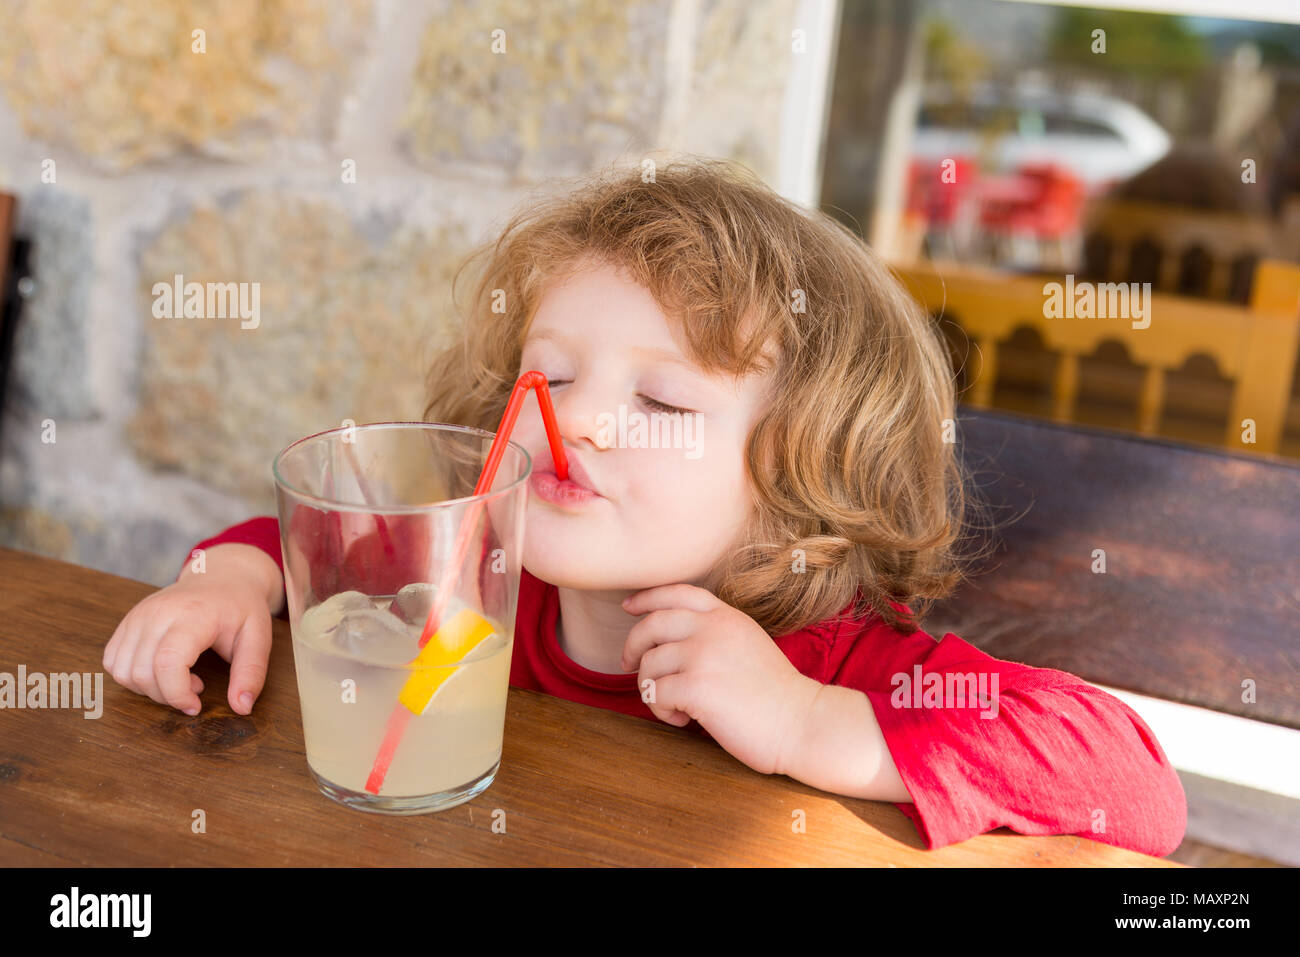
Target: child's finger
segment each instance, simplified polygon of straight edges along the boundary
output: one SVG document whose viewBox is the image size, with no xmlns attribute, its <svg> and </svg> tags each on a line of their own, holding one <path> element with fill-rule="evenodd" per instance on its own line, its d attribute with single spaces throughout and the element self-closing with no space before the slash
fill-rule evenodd
<svg viewBox="0 0 1300 957">
<path fill-rule="evenodd" d="M 269 614 L 249 615 L 235 640 L 231 658 L 231 676 L 228 693 L 228 700 L 232 709 L 241 714 L 247 714 L 263 688 L 267 672 L 271 643 L 271 624 Z"/>
<path fill-rule="evenodd" d="M 634 615 L 639 615 L 656 610 L 674 608 L 674 607 L 688 609 L 703 613 L 718 607 L 720 600 L 705 589 L 685 583 L 677 583 L 648 588 L 628 596 L 622 603 L 625 610 Z"/>
<path fill-rule="evenodd" d="M 118 673 L 118 666 L 123 663 L 123 657 L 129 647 L 133 646 L 140 633 L 140 627 L 133 608 L 118 624 L 105 648 L 103 658 L 104 670 L 116 678 Z"/>
<path fill-rule="evenodd" d="M 169 626 L 156 624 L 151 628 L 143 632 L 134 649 L 131 661 L 130 672 L 133 689 L 160 703 L 165 702 L 158 688 L 156 677 L 155 658 L 158 647 L 169 631 Z"/>
<path fill-rule="evenodd" d="M 119 637 L 120 641 L 115 653 L 112 665 L 106 669 L 120 685 L 132 691 L 136 690 L 131 674 L 132 663 L 140 636 L 140 631 L 138 627 L 133 625 L 124 630 Z"/>
<path fill-rule="evenodd" d="M 694 633 L 698 616 L 697 612 L 678 607 L 653 611 L 636 623 L 628 632 L 622 657 L 622 665 L 625 671 L 637 669 L 644 653 L 661 643 L 686 640 Z"/>
<path fill-rule="evenodd" d="M 690 715 L 683 709 L 686 704 L 684 676 L 678 673 L 664 675 L 657 679 L 647 679 L 653 682 L 643 693 L 643 701 L 648 695 L 652 700 L 646 702 L 647 706 L 661 721 L 681 727 L 690 722 Z"/>
<path fill-rule="evenodd" d="M 186 713 L 196 714 L 200 707 L 200 701 L 191 679 L 196 679 L 189 671 L 201 652 L 211 644 L 194 633 L 173 626 L 159 642 L 153 654 L 155 685 L 159 700 Z"/>
<path fill-rule="evenodd" d="M 150 629 L 152 623 L 156 618 L 152 611 L 152 606 L 142 602 L 131 609 L 119 623 L 104 650 L 103 662 L 105 670 L 121 682 L 120 674 L 129 677 L 130 660 L 139 641 Z"/>
<path fill-rule="evenodd" d="M 116 656 L 123 642 L 126 624 L 126 618 L 118 625 L 105 648 L 102 661 L 105 672 L 112 674 Z"/>
</svg>

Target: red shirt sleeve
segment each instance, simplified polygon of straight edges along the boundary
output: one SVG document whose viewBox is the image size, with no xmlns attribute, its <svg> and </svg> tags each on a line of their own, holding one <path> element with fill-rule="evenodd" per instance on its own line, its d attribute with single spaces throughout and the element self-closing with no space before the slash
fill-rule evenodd
<svg viewBox="0 0 1300 957">
<path fill-rule="evenodd" d="M 290 539 L 302 551 L 295 560 L 303 563 L 303 567 L 292 566 L 300 582 L 315 596 L 326 596 L 350 589 L 373 595 L 393 594 L 407 583 L 430 580 L 430 569 L 437 567 L 428 520 L 420 516 L 390 515 L 377 518 L 370 529 L 342 528 L 340 514 L 295 504 L 290 521 Z M 284 577 L 285 566 L 278 520 L 275 516 L 259 516 L 231 527 L 195 545 L 194 549 L 229 543 L 244 543 L 263 549 L 275 562 Z M 492 575 L 480 560 L 480 587 L 501 587 L 502 576 Z M 288 600 L 277 617 L 288 621 Z M 483 549 L 490 547 L 485 536 Z"/>
<path fill-rule="evenodd" d="M 891 755 L 913 802 L 896 804 L 913 821 L 930 850 L 1004 826 L 1026 835 L 1072 834 L 1155 856 L 1170 854 L 1183 841 L 1188 809 L 1180 779 L 1147 724 L 1123 702 L 1068 673 L 996 659 L 949 632 L 938 643 L 922 630 L 906 636 L 877 621 L 873 628 L 844 623 L 828 647 L 823 682 L 862 690 L 869 699 Z"/>
<path fill-rule="evenodd" d="M 259 516 L 228 528 L 217 534 L 194 545 L 185 559 L 186 564 L 190 561 L 195 549 L 206 548 L 225 543 L 239 543 L 252 545 L 265 551 L 276 563 L 283 575 L 284 568 L 278 519 L 274 516 Z M 276 617 L 288 621 L 287 603 L 283 604 L 282 611 Z"/>
</svg>

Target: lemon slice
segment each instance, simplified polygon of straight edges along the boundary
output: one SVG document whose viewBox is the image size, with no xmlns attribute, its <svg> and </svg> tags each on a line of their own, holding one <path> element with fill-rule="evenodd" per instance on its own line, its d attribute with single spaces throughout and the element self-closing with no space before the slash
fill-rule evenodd
<svg viewBox="0 0 1300 957">
<path fill-rule="evenodd" d="M 464 659 L 496 633 L 491 623 L 468 608 L 464 608 L 441 626 L 433 635 L 410 665 L 413 670 L 399 694 L 399 701 L 415 715 L 423 715 L 443 688 L 463 667 L 451 667 Z"/>
</svg>

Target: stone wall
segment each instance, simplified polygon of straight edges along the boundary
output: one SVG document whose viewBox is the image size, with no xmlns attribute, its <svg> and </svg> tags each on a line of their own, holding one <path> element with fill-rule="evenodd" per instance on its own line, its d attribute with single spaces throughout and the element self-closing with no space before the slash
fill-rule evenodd
<svg viewBox="0 0 1300 957">
<path fill-rule="evenodd" d="M 5 0 L 0 6 L 0 190 L 19 197 L 19 233 L 34 242 L 35 285 L 24 309 L 0 435 L 0 543 L 161 585 L 173 580 L 192 543 L 250 515 L 275 512 L 269 462 L 295 438 L 342 423 L 420 418 L 424 367 L 446 338 L 452 316 L 450 277 L 470 246 L 490 237 L 514 207 L 547 183 L 601 166 L 684 151 L 735 158 L 776 184 L 783 102 L 793 61 L 791 36 L 805 7 L 795 0 L 388 2 L 381 0 Z M 186 281 L 259 284 L 259 320 L 157 317 L 153 287 L 180 274 Z"/>
</svg>

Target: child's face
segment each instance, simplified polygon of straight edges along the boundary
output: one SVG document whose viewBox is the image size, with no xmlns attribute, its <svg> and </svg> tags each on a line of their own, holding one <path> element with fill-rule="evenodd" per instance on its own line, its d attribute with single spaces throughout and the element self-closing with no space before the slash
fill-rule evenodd
<svg viewBox="0 0 1300 957">
<path fill-rule="evenodd" d="M 529 488 L 523 565 L 534 575 L 557 586 L 585 590 L 643 588 L 678 582 L 698 583 L 728 549 L 749 517 L 752 499 L 744 468 L 745 445 L 751 427 L 761 413 L 770 376 L 751 376 L 739 381 L 707 375 L 687 360 L 674 339 L 672 328 L 648 291 L 612 267 L 601 264 L 550 287 L 542 298 L 522 350 L 520 373 L 536 369 L 547 376 L 566 455 L 583 469 L 597 495 L 580 502 L 549 502 L 537 484 Z M 544 483 L 553 466 L 536 397 L 528 397 L 511 436 L 533 456 L 535 482 Z M 638 418 L 646 422 L 646 434 L 680 435 L 677 447 L 644 447 L 632 427 Z M 681 416 L 680 430 L 674 430 L 676 416 L 649 400 L 698 413 Z M 622 437 L 617 423 L 625 417 L 627 425 Z"/>
</svg>

